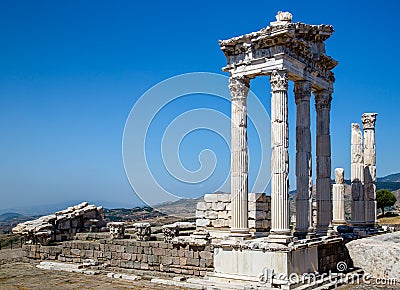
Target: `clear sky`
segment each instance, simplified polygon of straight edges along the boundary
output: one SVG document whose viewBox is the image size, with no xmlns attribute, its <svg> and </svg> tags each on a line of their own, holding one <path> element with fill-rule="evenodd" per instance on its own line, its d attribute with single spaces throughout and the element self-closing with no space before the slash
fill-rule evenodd
<svg viewBox="0 0 400 290">
<path fill-rule="evenodd" d="M 218 45 L 218 39 L 225 39 L 258 30 L 268 25 L 278 10 L 291 11 L 295 22 L 299 21 L 310 24 L 332 24 L 336 31 L 327 42 L 327 53 L 339 61 L 338 67 L 334 69 L 336 79 L 331 118 L 332 148 L 332 167 L 344 167 L 346 178 L 350 176 L 350 123 L 359 122 L 363 112 L 375 112 L 379 113 L 376 128 L 378 177 L 400 171 L 399 136 L 399 83 L 396 69 L 400 67 L 398 53 L 400 39 L 398 35 L 398 1 L 187 1 L 17 1 L 0 2 L 0 155 L 0 209 L 73 200 L 105 201 L 128 207 L 139 203 L 125 175 L 121 149 L 125 122 L 133 106 L 146 91 L 161 81 L 179 74 L 194 72 L 220 73 L 226 60 Z M 192 171 L 198 168 L 198 153 L 214 144 L 222 155 L 218 159 L 223 171 L 229 170 L 229 147 L 219 139 L 198 129 L 197 135 L 182 141 L 182 163 Z M 252 89 L 266 109 L 270 113 L 268 78 L 252 80 Z M 290 123 L 291 185 L 294 185 L 294 146 L 295 106 L 292 96 L 289 105 Z M 210 107 L 229 115 L 229 103 L 208 97 Z M 170 106 L 167 116 L 182 114 L 182 108 L 195 108 L 197 103 L 190 102 L 185 105 Z M 150 157 L 160 150 L 156 143 L 150 142 Z M 162 171 L 162 165 L 155 165 L 153 172 Z M 212 185 L 206 189 L 199 187 L 199 193 L 212 189 Z M 214 187 L 222 181 L 214 180 Z"/>
</svg>

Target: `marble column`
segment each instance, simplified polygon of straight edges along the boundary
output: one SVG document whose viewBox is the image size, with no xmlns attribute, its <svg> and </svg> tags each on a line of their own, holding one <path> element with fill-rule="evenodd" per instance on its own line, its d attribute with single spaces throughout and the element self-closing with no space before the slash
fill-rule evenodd
<svg viewBox="0 0 400 290">
<path fill-rule="evenodd" d="M 289 226 L 289 203 L 288 199 L 289 189 L 289 182 L 288 175 L 289 169 L 288 146 L 288 76 L 286 70 L 273 70 L 270 79 L 272 92 L 271 107 L 271 144 L 272 148 L 271 167 L 271 229 L 269 238 L 277 241 L 288 242 L 290 238 L 291 234 Z"/>
<path fill-rule="evenodd" d="M 344 195 L 345 191 L 344 182 L 344 169 L 342 168 L 336 168 L 335 171 L 335 183 L 333 186 L 333 215 L 332 224 L 335 228 L 336 230 L 336 227 L 342 225 L 346 225 L 345 212 L 345 206 Z"/>
<path fill-rule="evenodd" d="M 230 78 L 229 87 L 232 99 L 231 104 L 231 189 L 231 193 L 232 221 L 230 230 L 232 235 L 249 235 L 248 216 L 248 155 L 247 132 L 247 107 L 246 102 L 250 81 L 248 77 L 237 77 L 235 78 Z"/>
<path fill-rule="evenodd" d="M 315 97 L 316 117 L 316 191 L 317 213 L 317 221 L 316 230 L 319 235 L 326 235 L 330 224 L 332 220 L 332 205 L 331 182 L 331 152 L 330 129 L 330 115 L 331 101 L 332 99 L 330 90 L 321 90 L 314 93 Z"/>
<path fill-rule="evenodd" d="M 375 138 L 375 131 L 376 113 L 366 113 L 362 115 L 362 122 L 364 133 L 364 189 L 365 211 L 365 225 L 373 227 L 377 224 L 377 219 L 376 212 L 377 208 L 376 195 L 376 161 Z"/>
<path fill-rule="evenodd" d="M 354 226 L 364 226 L 365 222 L 365 208 L 363 188 L 364 178 L 363 148 L 362 141 L 362 133 L 360 129 L 360 125 L 357 123 L 352 123 L 351 144 L 351 191 L 352 195 L 351 212 L 351 224 Z"/>
<path fill-rule="evenodd" d="M 295 235 L 299 237 L 305 237 L 313 231 L 312 222 L 312 170 L 311 147 L 310 114 L 311 83 L 307 81 L 296 81 L 294 87 L 294 93 L 296 105 L 296 194 L 295 198 L 296 212 L 296 224 Z"/>
</svg>

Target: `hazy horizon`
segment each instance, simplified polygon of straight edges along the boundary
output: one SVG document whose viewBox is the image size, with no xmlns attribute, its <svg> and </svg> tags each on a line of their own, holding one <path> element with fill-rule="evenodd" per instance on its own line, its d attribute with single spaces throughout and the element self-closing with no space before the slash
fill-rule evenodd
<svg viewBox="0 0 400 290">
<path fill-rule="evenodd" d="M 346 180 L 350 175 L 350 129 L 353 122 L 359 123 L 364 112 L 377 112 L 376 131 L 377 175 L 382 177 L 400 171 L 400 154 L 396 154 L 400 136 L 397 131 L 400 88 L 394 71 L 400 61 L 396 56 L 400 40 L 396 35 L 398 3 L 394 0 L 383 3 L 358 3 L 346 1 L 324 2 L 314 0 L 297 3 L 259 2 L 256 9 L 241 9 L 243 2 L 230 1 L 229 5 L 215 1 L 187 2 L 177 4 L 161 1 L 136 3 L 129 1 L 112 2 L 100 1 L 95 3 L 78 1 L 22 1 L 1 3 L 0 19 L 3 44 L 0 48 L 0 117 L 1 151 L 0 174 L 1 209 L 57 204 L 70 200 L 93 200 L 111 204 L 144 205 L 134 191 L 125 174 L 122 153 L 122 142 L 125 125 L 132 108 L 150 88 L 174 76 L 192 72 L 206 72 L 228 76 L 220 70 L 227 62 L 218 45 L 218 39 L 226 39 L 261 29 L 273 21 L 277 11 L 290 11 L 293 15 L 293 21 L 311 24 L 332 24 L 335 31 L 326 44 L 327 54 L 340 62 L 334 70 L 335 78 L 331 115 L 332 168 L 344 167 Z M 183 97 L 155 110 L 149 106 L 140 111 L 144 119 L 152 110 L 156 113 L 144 136 L 138 136 L 138 142 L 146 142 L 146 162 L 152 179 L 139 175 L 135 179 L 145 190 L 155 180 L 159 186 L 179 195 L 188 197 L 227 188 L 230 162 L 229 145 L 230 128 L 223 123 L 230 115 L 230 102 L 206 94 L 206 93 Z M 227 136 L 199 128 L 181 137 L 178 131 L 164 149 L 161 144 L 172 123 L 187 112 L 195 113 L 197 108 L 206 108 L 222 118 L 206 120 L 220 126 Z M 295 185 L 295 108 L 292 83 L 289 87 L 289 134 L 290 178 L 291 190 Z M 252 79 L 251 88 L 259 103 L 259 109 L 270 113 L 270 92 L 269 77 Z M 257 140 L 257 121 L 249 125 L 249 145 L 253 153 L 249 171 L 257 173 L 260 166 L 259 155 L 263 153 L 261 144 L 270 140 Z M 313 166 L 313 177 L 315 182 L 315 115 L 313 96 L 311 103 Z M 182 173 L 179 166 L 185 169 L 185 177 L 205 180 L 199 183 L 183 182 L 174 177 Z M 184 125 L 202 127 L 197 118 L 182 118 L 180 128 Z M 180 164 L 167 163 L 167 158 L 177 157 Z M 202 169 L 215 169 L 212 175 L 203 174 Z M 141 164 L 130 164 L 139 171 L 146 168 Z M 256 183 L 254 173 L 248 179 L 252 185 Z M 182 137 L 178 146 L 173 142 Z"/>
</svg>

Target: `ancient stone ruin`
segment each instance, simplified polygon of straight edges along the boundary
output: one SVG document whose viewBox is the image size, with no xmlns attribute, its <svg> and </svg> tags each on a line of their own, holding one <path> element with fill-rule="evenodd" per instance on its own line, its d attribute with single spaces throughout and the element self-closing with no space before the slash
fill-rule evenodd
<svg viewBox="0 0 400 290">
<path fill-rule="evenodd" d="M 231 194 L 208 194 L 197 204 L 196 224 L 189 222 L 179 222 L 163 226 L 157 230 L 149 222 L 133 223 L 134 235 L 126 234 L 125 224 L 116 222 L 107 224 L 110 231 L 107 235 L 81 234 L 82 231 L 95 231 L 104 227 L 101 208 L 83 204 L 41 219 L 19 225 L 14 229 L 14 233 L 21 233 L 34 242 L 39 241 L 41 245 L 26 245 L 24 251 L 26 258 L 54 260 L 65 262 L 82 263 L 88 259 L 93 260 L 105 268 L 110 266 L 116 269 L 160 272 L 171 275 L 182 275 L 171 281 L 160 278 L 152 279 L 156 283 L 200 289 L 211 287 L 218 289 L 311 289 L 302 282 L 290 280 L 290 275 L 317 275 L 319 283 L 323 284 L 327 282 L 323 275 L 337 271 L 339 262 L 352 268 L 352 261 L 346 248 L 344 237 L 338 234 L 339 228 L 346 225 L 344 205 L 344 169 L 339 167 L 335 171 L 335 183 L 331 188 L 331 151 L 330 114 L 334 80 L 332 69 L 339 63 L 325 53 L 325 42 L 334 31 L 332 25 L 311 25 L 298 22 L 293 24 L 291 13 L 279 11 L 274 22 L 259 31 L 220 41 L 220 47 L 226 57 L 227 63 L 223 70 L 230 74 L 229 87 L 232 96 L 231 159 Z M 351 231 L 361 231 L 376 234 L 376 195 L 375 112 L 362 115 L 364 139 L 359 124 L 352 124 L 351 151 L 352 211 Z M 271 143 L 272 147 L 271 166 L 271 196 L 261 193 L 248 193 L 247 105 L 246 101 L 252 78 L 268 76 L 271 90 Z M 294 166 L 296 175 L 296 191 L 295 202 L 296 210 L 295 227 L 291 229 L 289 211 L 289 177 L 288 82 L 294 81 L 294 97 L 296 105 L 296 161 Z M 316 200 L 314 205 L 312 197 L 311 98 L 313 93 L 316 113 Z M 70 240 L 75 233 L 75 241 L 65 241 L 59 245 L 43 246 L 52 241 Z M 162 231 L 162 239 L 155 237 Z"/>
<path fill-rule="evenodd" d="M 376 209 L 377 211 L 376 194 L 376 160 L 375 137 L 375 131 L 376 113 L 366 113 L 362 115 L 362 122 L 364 133 L 364 138 L 358 123 L 353 123 L 352 126 L 351 153 L 351 178 L 352 200 L 352 220 L 351 222 L 353 226 L 368 227 L 375 227 L 377 223 Z"/>
<path fill-rule="evenodd" d="M 103 208 L 83 202 L 83 203 L 77 205 L 55 213 L 51 215 L 43 216 L 35 220 L 29 221 L 19 224 L 13 229 L 13 233 L 22 235 L 27 242 L 35 244 L 38 243 L 42 245 L 46 245 L 54 241 L 63 241 L 73 239 L 76 233 L 87 232 L 95 232 L 99 231 L 106 226 L 103 213 Z"/>
</svg>

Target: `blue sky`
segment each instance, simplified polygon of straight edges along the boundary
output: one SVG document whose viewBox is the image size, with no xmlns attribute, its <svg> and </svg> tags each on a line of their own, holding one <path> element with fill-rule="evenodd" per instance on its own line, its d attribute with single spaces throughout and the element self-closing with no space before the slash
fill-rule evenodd
<svg viewBox="0 0 400 290">
<path fill-rule="evenodd" d="M 190 72 L 207 72 L 220 73 L 226 61 L 216 41 L 258 30 L 268 25 L 278 10 L 290 11 L 296 21 L 312 24 L 332 24 L 336 31 L 327 42 L 327 53 L 340 62 L 335 71 L 336 79 L 331 118 L 332 144 L 332 167 L 344 167 L 346 178 L 350 176 L 350 123 L 359 122 L 363 112 L 375 112 L 379 113 L 376 128 L 378 177 L 400 171 L 400 156 L 397 152 L 400 139 L 398 127 L 399 89 L 396 70 L 399 66 L 398 50 L 399 42 L 397 27 L 399 4 L 395 1 L 260 1 L 256 2 L 230 1 L 28 1 L 1 1 L 0 6 L 0 30 L 1 34 L 0 59 L 0 195 L 0 209 L 73 200 L 108 201 L 129 207 L 140 202 L 133 192 L 125 175 L 122 157 L 122 138 L 125 122 L 132 107 L 146 90 L 169 77 Z M 267 77 L 252 81 L 252 89 L 269 112 L 269 86 Z M 294 144 L 295 108 L 292 96 L 290 100 L 291 182 L 294 186 Z M 183 164 L 194 171 L 198 165 L 197 155 L 190 159 L 192 151 L 182 152 Z M 228 161 L 225 144 L 210 136 L 210 142 L 218 147 L 224 167 Z M 186 141 L 207 148 L 203 131 L 198 136 Z M 221 111 L 229 113 L 229 105 L 221 103 Z M 217 105 L 210 97 L 210 107 Z"/>
</svg>

